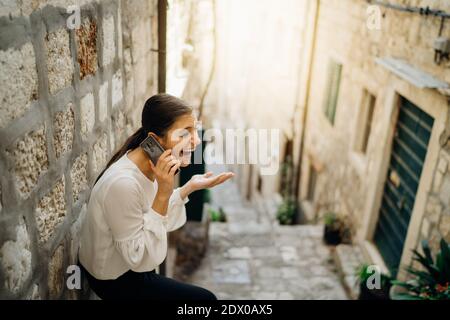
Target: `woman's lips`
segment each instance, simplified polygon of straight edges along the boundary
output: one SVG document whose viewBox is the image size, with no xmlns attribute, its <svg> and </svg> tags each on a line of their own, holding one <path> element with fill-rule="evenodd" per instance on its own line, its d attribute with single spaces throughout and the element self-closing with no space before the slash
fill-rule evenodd
<svg viewBox="0 0 450 320">
<path fill-rule="evenodd" d="M 188 150 L 181 150 L 181 151 L 180 155 L 184 157 L 186 156 L 186 157 L 191 155 L 191 153 L 195 150 L 191 149 L 186 149 Z"/>
</svg>

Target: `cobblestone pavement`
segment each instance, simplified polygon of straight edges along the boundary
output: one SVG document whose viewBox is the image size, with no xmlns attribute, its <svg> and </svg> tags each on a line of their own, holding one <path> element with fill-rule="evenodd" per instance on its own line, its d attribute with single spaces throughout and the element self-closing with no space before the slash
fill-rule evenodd
<svg viewBox="0 0 450 320">
<path fill-rule="evenodd" d="M 221 223 L 215 222 L 210 224 L 210 245 L 207 253 L 200 266 L 187 281 L 207 288 L 216 294 L 219 299 L 255 299 L 259 300 L 294 299 L 347 299 L 346 293 L 342 286 L 334 266 L 329 248 L 323 244 L 321 239 L 324 227 L 310 225 L 280 226 L 272 220 L 267 212 L 252 207 L 248 204 L 242 202 L 235 184 L 230 182 L 212 189 L 212 206 L 217 208 L 221 205 L 227 216 L 227 223 Z M 213 171 L 222 171 L 218 166 L 215 170 L 210 165 L 209 169 Z"/>
</svg>

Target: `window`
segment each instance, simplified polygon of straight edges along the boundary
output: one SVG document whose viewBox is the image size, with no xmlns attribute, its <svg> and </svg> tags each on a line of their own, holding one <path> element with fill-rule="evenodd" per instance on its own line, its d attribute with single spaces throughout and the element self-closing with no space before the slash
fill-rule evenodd
<svg viewBox="0 0 450 320">
<path fill-rule="evenodd" d="M 318 174 L 314 167 L 311 164 L 309 171 L 308 189 L 307 198 L 308 201 L 314 201 L 315 194 L 315 190 L 317 181 Z"/>
<path fill-rule="evenodd" d="M 325 115 L 332 125 L 334 125 L 337 105 L 340 86 L 342 70 L 342 64 L 338 63 L 331 59 L 328 66 L 328 77 L 326 90 L 325 94 L 324 105 L 324 111 Z"/>
<path fill-rule="evenodd" d="M 373 116 L 376 102 L 376 97 L 365 89 L 363 93 L 362 103 L 359 120 L 358 126 L 357 127 L 358 129 L 356 133 L 356 142 L 355 147 L 356 151 L 366 154 L 371 132 Z"/>
</svg>

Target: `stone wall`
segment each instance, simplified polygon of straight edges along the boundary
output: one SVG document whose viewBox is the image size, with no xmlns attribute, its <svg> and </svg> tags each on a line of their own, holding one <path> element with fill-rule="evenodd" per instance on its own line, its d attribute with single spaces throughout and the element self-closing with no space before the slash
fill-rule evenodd
<svg viewBox="0 0 450 320">
<path fill-rule="evenodd" d="M 409 250 L 418 247 L 420 239 L 430 239 L 433 247 L 437 250 L 437 242 L 442 236 L 450 241 L 450 182 L 448 170 L 449 154 L 448 134 L 450 127 L 447 97 L 438 91 L 417 88 L 382 68 L 374 58 L 393 57 L 404 59 L 413 66 L 424 71 L 445 82 L 450 83 L 449 60 L 440 65 L 434 64 L 433 40 L 438 36 L 441 19 L 380 8 L 381 14 L 380 29 L 367 28 L 368 14 L 367 3 L 363 1 L 320 0 L 315 41 L 309 98 L 302 172 L 302 199 L 306 198 L 310 166 L 314 167 L 319 173 L 315 191 L 314 206 L 319 215 L 328 210 L 338 211 L 352 216 L 356 233 L 364 228 L 368 201 L 373 196 L 375 184 L 384 183 L 386 170 L 380 169 L 389 148 L 392 109 L 391 94 L 395 90 L 413 101 L 420 101 L 419 106 L 428 112 L 441 115 L 435 120 L 436 133 L 429 142 L 430 159 L 426 164 L 426 171 L 433 174 L 421 174 L 425 184 L 433 178 L 432 189 L 425 188 L 422 194 L 416 198 L 418 214 L 410 221 L 414 228 L 410 230 L 404 253 L 408 258 L 402 262 L 409 263 Z M 368 150 L 364 156 L 355 151 L 354 142 L 357 134 L 362 94 L 365 89 L 377 97 Z M 323 100 L 326 94 L 327 66 L 330 58 L 343 64 L 342 77 L 334 127 L 326 118 L 323 111 Z M 425 1 L 414 1 L 414 5 L 450 11 L 450 3 L 446 1 Z M 442 31 L 442 36 L 450 37 L 450 24 L 446 23 Z M 393 1 L 401 5 L 412 5 L 410 1 Z M 370 231 L 363 235 L 364 240 L 371 240 Z"/>
<path fill-rule="evenodd" d="M 41 0 L 37 1 L 3 1 L 0 10 L 0 190 L 0 298 L 51 299 L 67 298 L 75 300 L 88 292 L 77 290 L 69 290 L 65 284 L 68 266 L 76 263 L 80 228 L 91 188 L 97 176 L 113 153 L 133 131 L 140 126 L 140 114 L 145 99 L 157 92 L 157 54 L 150 49 L 157 48 L 157 0 L 135 0 L 131 1 L 109 0 L 99 1 Z M 81 10 L 81 26 L 72 30 L 67 27 L 68 5 L 78 5 Z"/>
</svg>

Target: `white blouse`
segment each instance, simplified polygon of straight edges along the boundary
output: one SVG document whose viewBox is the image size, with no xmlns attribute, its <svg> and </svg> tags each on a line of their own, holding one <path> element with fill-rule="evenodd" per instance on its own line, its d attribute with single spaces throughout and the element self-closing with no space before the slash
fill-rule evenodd
<svg viewBox="0 0 450 320">
<path fill-rule="evenodd" d="M 186 221 L 186 212 L 185 205 L 190 199 L 181 199 L 179 188 L 175 189 L 170 198 L 166 216 L 161 215 L 151 208 L 157 191 L 157 181 L 152 181 L 144 175 L 136 165 L 127 157 L 128 152 L 108 168 L 92 189 L 85 218 L 83 222 L 80 238 L 79 260 L 89 273 L 99 280 L 114 279 L 131 269 L 136 272 L 144 272 L 153 270 L 164 261 L 167 253 L 167 233 L 181 227 Z"/>
</svg>

